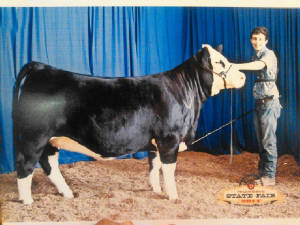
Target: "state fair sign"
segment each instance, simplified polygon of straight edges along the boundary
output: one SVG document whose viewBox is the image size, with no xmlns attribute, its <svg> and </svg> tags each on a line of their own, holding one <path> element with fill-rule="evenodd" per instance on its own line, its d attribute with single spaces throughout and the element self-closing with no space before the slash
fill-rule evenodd
<svg viewBox="0 0 300 225">
<path fill-rule="evenodd" d="M 253 186 L 249 189 L 249 185 L 242 185 L 236 187 L 225 189 L 221 191 L 221 195 L 219 196 L 219 200 L 227 202 L 231 204 L 238 205 L 242 205 L 255 206 L 271 204 L 275 202 L 281 201 L 283 200 L 283 196 L 279 193 L 279 191 L 270 187 L 266 186 L 258 185 L 260 186 Z"/>
</svg>

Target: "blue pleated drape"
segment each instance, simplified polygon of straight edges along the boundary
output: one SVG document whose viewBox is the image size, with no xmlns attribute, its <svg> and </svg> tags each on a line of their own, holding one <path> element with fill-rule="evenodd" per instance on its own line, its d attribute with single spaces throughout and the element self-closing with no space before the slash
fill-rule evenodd
<svg viewBox="0 0 300 225">
<path fill-rule="evenodd" d="M 280 154 L 292 154 L 299 159 L 300 146 L 299 142 L 300 132 L 299 106 L 300 100 L 300 58 L 299 38 L 300 34 L 300 9 L 219 8 L 151 7 L 71 7 L 49 8 L 35 7 L 37 8 L 0 8 L 0 15 L 0 120 L 0 173 L 10 172 L 14 170 L 14 155 L 11 112 L 13 87 L 18 73 L 23 65 L 31 61 L 39 61 L 66 70 L 104 77 L 126 77 L 143 76 L 171 69 L 196 53 L 203 43 L 207 43 L 215 46 L 221 43 L 224 45 L 224 55 L 234 62 L 248 62 L 253 53 L 249 39 L 250 32 L 256 25 L 269 27 L 270 33 L 268 47 L 274 50 L 278 57 L 280 70 L 277 83 L 282 96 L 281 101 L 283 108 L 278 127 L 278 148 Z M 252 73 L 247 73 L 247 84 L 242 90 L 224 91 L 219 95 L 209 99 L 205 104 L 199 119 L 198 132 L 199 137 L 229 121 L 230 117 L 230 101 L 232 93 L 232 108 L 233 118 L 254 108 L 252 93 L 255 77 Z M 242 150 L 257 151 L 253 122 L 253 114 L 246 117 L 236 122 L 233 127 L 234 147 L 238 153 Z M 215 154 L 228 153 L 230 140 L 230 126 L 212 135 L 193 146 L 193 150 L 201 151 L 205 150 Z M 63 152 L 60 157 L 60 163 L 90 159 L 79 154 Z"/>
</svg>

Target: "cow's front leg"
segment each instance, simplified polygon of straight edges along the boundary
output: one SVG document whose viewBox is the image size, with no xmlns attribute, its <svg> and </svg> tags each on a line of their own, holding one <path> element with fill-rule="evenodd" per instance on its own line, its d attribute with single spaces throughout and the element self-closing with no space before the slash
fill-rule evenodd
<svg viewBox="0 0 300 225">
<path fill-rule="evenodd" d="M 176 162 L 178 153 L 179 143 L 178 138 L 174 135 L 170 135 L 165 138 L 158 141 L 158 146 L 160 157 L 162 164 L 162 169 L 164 181 L 166 192 L 170 200 L 173 200 L 178 199 L 175 177 Z"/>
<path fill-rule="evenodd" d="M 166 192 L 170 200 L 174 200 L 178 199 L 177 188 L 176 189 L 175 175 L 176 163 L 167 164 L 163 163 L 162 166 L 163 175 L 164 179 L 164 183 L 166 191 Z"/>
<path fill-rule="evenodd" d="M 150 184 L 152 188 L 155 193 L 161 193 L 162 191 L 161 192 L 160 177 L 160 170 L 162 165 L 158 151 L 149 151 L 148 157 L 149 161 L 150 168 L 149 171 L 149 178 Z"/>
</svg>

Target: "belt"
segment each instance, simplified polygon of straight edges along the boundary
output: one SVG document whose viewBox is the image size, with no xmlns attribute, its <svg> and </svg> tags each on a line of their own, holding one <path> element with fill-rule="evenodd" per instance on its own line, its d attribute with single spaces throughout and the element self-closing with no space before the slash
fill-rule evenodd
<svg viewBox="0 0 300 225">
<path fill-rule="evenodd" d="M 267 103 L 269 101 L 273 100 L 273 96 L 269 96 L 267 97 L 266 97 L 262 99 L 256 99 L 256 102 L 255 103 L 259 105 Z"/>
</svg>

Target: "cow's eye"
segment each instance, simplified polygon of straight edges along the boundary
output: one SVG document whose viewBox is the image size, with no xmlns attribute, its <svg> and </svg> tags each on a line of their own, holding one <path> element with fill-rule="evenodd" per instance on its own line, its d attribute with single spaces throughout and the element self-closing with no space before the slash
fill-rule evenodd
<svg viewBox="0 0 300 225">
<path fill-rule="evenodd" d="M 225 67 L 225 63 L 221 60 L 215 63 L 220 64 L 221 64 L 224 69 Z"/>
<path fill-rule="evenodd" d="M 225 64 L 221 59 L 219 63 L 224 67 L 222 68 L 225 68 Z"/>
</svg>

